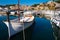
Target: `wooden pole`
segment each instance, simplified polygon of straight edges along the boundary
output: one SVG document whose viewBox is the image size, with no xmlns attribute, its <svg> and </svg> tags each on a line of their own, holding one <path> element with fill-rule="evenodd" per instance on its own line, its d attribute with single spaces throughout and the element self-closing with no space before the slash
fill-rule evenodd
<svg viewBox="0 0 60 40">
<path fill-rule="evenodd" d="M 10 12 L 8 10 L 7 14 L 7 18 L 8 24 L 9 26 L 10 21 L 9 16 Z M 10 27 L 9 29 L 10 25 L 8 28 L 8 36 L 9 34 L 8 40 L 10 40 Z"/>
<path fill-rule="evenodd" d="M 7 12 L 7 21 L 10 22 L 9 16 L 9 12 Z"/>
</svg>

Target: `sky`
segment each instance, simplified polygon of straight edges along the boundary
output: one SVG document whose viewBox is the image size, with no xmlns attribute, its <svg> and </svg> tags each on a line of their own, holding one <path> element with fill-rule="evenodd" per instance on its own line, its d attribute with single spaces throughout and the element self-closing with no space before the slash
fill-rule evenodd
<svg viewBox="0 0 60 40">
<path fill-rule="evenodd" d="M 20 5 L 30 5 L 37 4 L 49 1 L 50 0 L 20 0 Z M 18 0 L 0 0 L 0 5 L 12 4 L 17 4 L 18 2 Z"/>
</svg>

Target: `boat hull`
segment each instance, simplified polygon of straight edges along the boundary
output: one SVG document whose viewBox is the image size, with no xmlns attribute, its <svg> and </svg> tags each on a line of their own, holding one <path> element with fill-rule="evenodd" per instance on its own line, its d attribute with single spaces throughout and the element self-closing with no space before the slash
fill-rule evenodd
<svg viewBox="0 0 60 40">
<path fill-rule="evenodd" d="M 10 37 L 22 31 L 24 26 L 24 31 L 27 27 L 28 29 L 34 22 L 34 18 L 32 21 L 28 22 L 3 22 L 7 25 L 9 34 Z"/>
</svg>

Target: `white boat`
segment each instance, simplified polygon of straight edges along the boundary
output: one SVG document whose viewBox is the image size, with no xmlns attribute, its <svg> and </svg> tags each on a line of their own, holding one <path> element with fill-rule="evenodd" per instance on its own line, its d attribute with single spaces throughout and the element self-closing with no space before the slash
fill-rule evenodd
<svg viewBox="0 0 60 40">
<path fill-rule="evenodd" d="M 60 16 L 59 18 L 57 17 L 55 18 L 53 18 L 52 21 L 53 22 L 58 26 L 60 27 Z"/>
<path fill-rule="evenodd" d="M 10 37 L 23 30 L 23 26 L 25 30 L 26 28 L 29 28 L 33 24 L 34 21 L 34 16 L 31 14 L 32 12 L 26 12 L 24 13 L 24 17 L 20 17 L 20 20 L 18 21 L 18 18 L 12 20 L 10 20 L 10 22 L 6 21 L 4 22 L 7 26 L 9 31 L 9 35 Z M 20 21 L 20 22 L 19 22 Z"/>
<path fill-rule="evenodd" d="M 59 27 L 60 27 L 60 13 L 57 12 L 55 15 L 55 17 L 52 17 L 51 20 L 53 22 Z"/>
<path fill-rule="evenodd" d="M 16 13 L 14 12 L 10 12 L 10 15 L 14 15 Z"/>
</svg>

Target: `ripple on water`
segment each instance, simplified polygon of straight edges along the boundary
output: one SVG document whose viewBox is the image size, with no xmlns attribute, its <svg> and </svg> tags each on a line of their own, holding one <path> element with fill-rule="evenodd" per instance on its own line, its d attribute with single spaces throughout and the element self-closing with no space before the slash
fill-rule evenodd
<svg viewBox="0 0 60 40">
<path fill-rule="evenodd" d="M 8 40 L 8 29 L 6 25 L 1 21 L 0 22 L 0 40 Z"/>
<path fill-rule="evenodd" d="M 35 22 L 32 26 L 33 28 L 32 37 L 31 35 L 31 40 L 54 40 L 53 33 L 52 26 L 49 20 L 48 20 L 44 18 L 35 17 L 37 18 L 35 18 Z M 8 35 L 8 30 L 6 25 L 2 22 L 0 22 L 0 32 L 1 32 L 0 35 L 0 39 L 3 39 L 4 36 L 4 39 L 7 39 Z M 20 38 L 19 35 L 18 37 Z M 3 25 L 2 26 L 2 24 L 3 24 Z M 2 30 L 3 31 L 1 31 L 1 30 Z M 2 35 L 1 36 L 1 34 L 2 34 Z"/>
<path fill-rule="evenodd" d="M 32 35 L 32 40 L 54 40 L 53 33 L 52 26 L 49 20 L 48 20 L 44 18 L 40 18 L 36 17 L 35 19 L 35 23 L 34 28 Z"/>
</svg>

